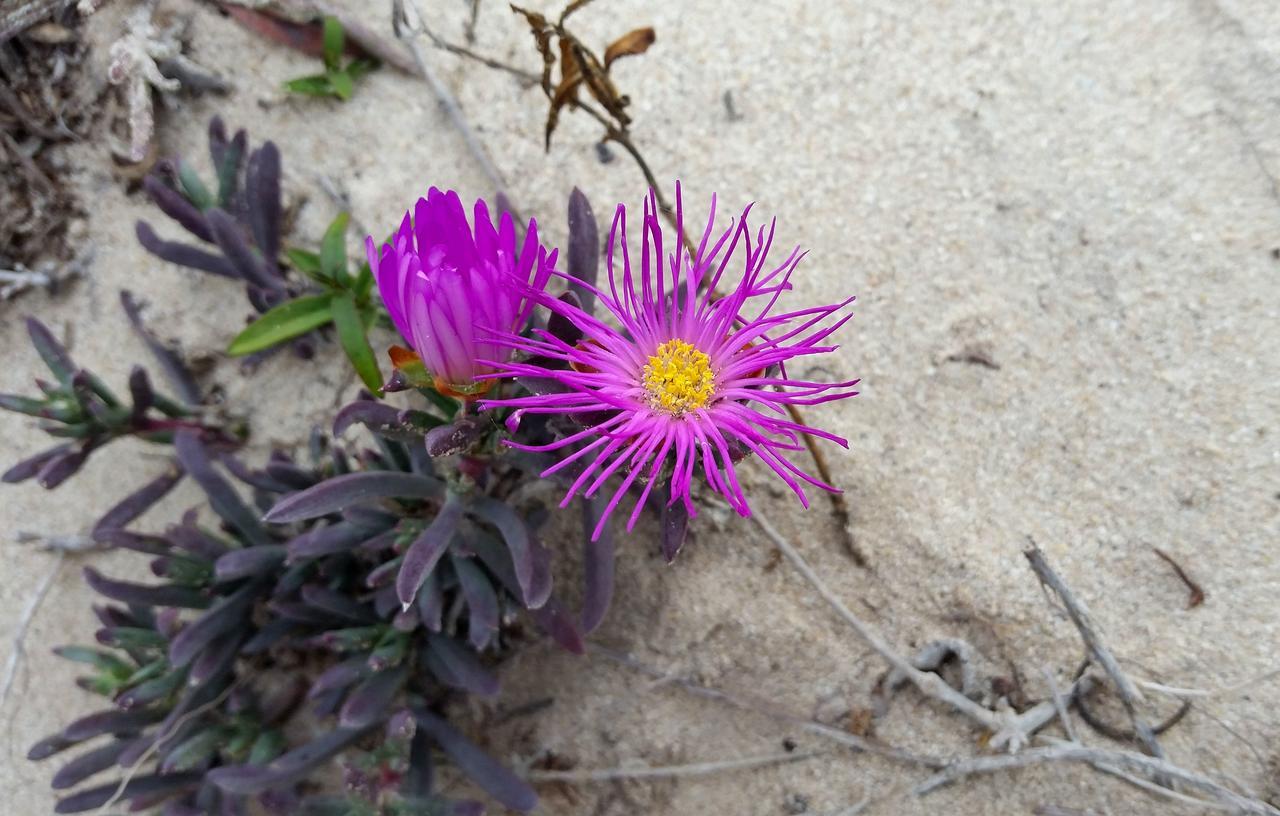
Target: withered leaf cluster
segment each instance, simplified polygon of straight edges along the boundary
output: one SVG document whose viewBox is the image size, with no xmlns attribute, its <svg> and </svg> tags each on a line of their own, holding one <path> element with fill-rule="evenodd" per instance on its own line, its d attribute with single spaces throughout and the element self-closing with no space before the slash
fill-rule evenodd
<svg viewBox="0 0 1280 816">
<path fill-rule="evenodd" d="M 512 10 L 523 17 L 529 25 L 543 62 L 541 85 L 550 102 L 545 129 L 546 145 L 548 149 L 562 109 L 567 106 L 589 110 L 606 126 L 607 138 L 615 139 L 625 132 L 631 121 L 626 109 L 630 100 L 618 90 L 610 75 L 612 64 L 621 57 L 642 54 L 655 42 L 656 36 L 652 26 L 634 29 L 606 46 L 602 58 L 565 27 L 565 21 L 574 12 L 586 5 L 590 0 L 577 0 L 566 7 L 557 20 L 551 21 L 543 14 L 512 5 Z M 587 105 L 578 95 L 582 86 L 605 111 L 603 115 Z M 560 82 L 552 83 L 558 55 Z"/>
</svg>

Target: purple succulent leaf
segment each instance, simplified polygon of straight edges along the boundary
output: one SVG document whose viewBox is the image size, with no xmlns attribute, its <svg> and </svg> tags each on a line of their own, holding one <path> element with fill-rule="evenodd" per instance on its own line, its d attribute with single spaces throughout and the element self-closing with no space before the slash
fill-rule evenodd
<svg viewBox="0 0 1280 816">
<path fill-rule="evenodd" d="M 245 195 L 247 210 L 247 217 L 255 242 L 268 262 L 273 265 L 280 252 L 281 199 L 280 185 L 281 167 L 280 152 L 274 143 L 268 141 L 251 153 L 247 162 Z"/>
<path fill-rule="evenodd" d="M 206 211 L 205 215 L 213 234 L 214 240 L 238 275 L 249 283 L 266 291 L 279 293 L 283 291 L 281 281 L 269 273 L 263 259 L 255 253 L 247 241 L 240 225 L 223 209 L 215 207 Z"/>
<path fill-rule="evenodd" d="M 147 251 L 165 261 L 181 266 L 195 269 L 221 277 L 232 278 L 241 278 L 240 274 L 234 265 L 225 258 L 190 245 L 161 239 L 147 222 L 139 220 L 135 226 L 135 233 L 138 241 Z"/>
<path fill-rule="evenodd" d="M 366 471 L 332 477 L 309 489 L 284 498 L 263 518 L 270 523 L 284 523 L 311 519 L 341 511 L 352 505 L 388 498 L 411 499 L 442 498 L 445 486 L 438 480 L 420 475 L 392 472 Z"/>
<path fill-rule="evenodd" d="M 253 766 L 245 765 L 216 768 L 207 773 L 208 779 L 228 794 L 251 795 L 289 784 L 301 778 L 364 735 L 368 729 L 348 729 L 338 728 L 326 732 L 314 740 L 282 755 L 264 766 Z"/>
<path fill-rule="evenodd" d="M 580 341 L 583 335 L 583 331 L 571 321 L 557 311 L 550 314 L 547 323 L 547 332 L 559 340 L 569 345 L 575 345 Z M 559 300 L 572 309 L 581 309 L 581 297 L 571 289 L 560 296 Z"/>
<path fill-rule="evenodd" d="M 356 525 L 345 522 L 339 522 L 331 525 L 316 527 L 290 540 L 286 545 L 289 562 L 294 563 L 350 550 L 365 541 L 370 537 L 366 530 Z"/>
<path fill-rule="evenodd" d="M 406 708 L 401 708 L 392 712 L 385 722 L 385 741 L 411 740 L 416 732 L 416 721 L 411 712 Z"/>
<path fill-rule="evenodd" d="M 93 528 L 92 537 L 97 542 L 108 543 L 104 538 L 108 532 L 122 529 L 140 516 L 171 491 L 182 478 L 185 473 L 176 461 L 171 461 L 167 470 L 127 496 L 99 519 Z"/>
<path fill-rule="evenodd" d="M 292 620 L 276 619 L 269 622 L 260 628 L 241 648 L 242 653 L 246 655 L 254 655 L 264 653 L 282 640 L 294 634 L 298 629 L 298 624 Z"/>
<path fill-rule="evenodd" d="M 312 700 L 329 693 L 346 689 L 369 676 L 372 672 L 367 663 L 367 656 L 361 655 L 334 665 L 320 674 L 311 685 L 307 693 L 307 699 Z"/>
<path fill-rule="evenodd" d="M 484 697 L 490 697 L 497 694 L 499 687 L 498 679 L 483 667 L 472 650 L 455 639 L 442 634 L 428 633 L 427 638 L 428 648 L 422 652 L 423 659 L 434 674 L 444 683 Z"/>
<path fill-rule="evenodd" d="M 662 554 L 667 563 L 672 563 L 684 545 L 688 534 L 689 514 L 683 502 L 678 501 L 674 504 L 664 504 L 661 514 L 661 548 Z"/>
<path fill-rule="evenodd" d="M 409 676 L 409 669 L 407 665 L 402 665 L 377 672 L 362 682 L 349 693 L 339 713 L 339 726 L 343 728 L 360 729 L 371 727 L 386 720 L 387 713 Z"/>
<path fill-rule="evenodd" d="M 342 511 L 342 516 L 345 521 L 359 527 L 367 534 L 373 534 L 382 533 L 390 530 L 398 524 L 400 517 L 394 514 L 375 508 L 359 506 L 354 506 Z"/>
<path fill-rule="evenodd" d="M 181 524 L 170 527 L 166 533 L 173 545 L 207 561 L 214 562 L 223 555 L 233 550 L 227 544 L 197 526 L 196 512 L 193 508 L 185 514 Z"/>
<path fill-rule="evenodd" d="M 537 796 L 529 785 L 494 760 L 439 717 L 424 709 L 415 709 L 414 714 L 418 721 L 419 728 L 431 738 L 462 772 L 501 804 L 516 811 L 525 812 L 531 811 L 537 804 Z"/>
<path fill-rule="evenodd" d="M 0 482 L 7 483 L 19 483 L 36 475 L 50 462 L 67 454 L 73 447 L 73 443 L 64 443 L 34 455 L 13 465 L 0 476 Z"/>
<path fill-rule="evenodd" d="M 499 610 L 498 599 L 488 576 L 469 558 L 452 557 L 450 562 L 458 579 L 460 588 L 468 608 L 468 637 L 473 647 L 480 651 L 488 644 L 496 632 L 499 624 Z"/>
<path fill-rule="evenodd" d="M 407 609 L 412 603 L 427 574 L 431 572 L 451 543 L 462 518 L 464 506 L 462 498 L 454 492 L 449 492 L 443 505 L 434 519 L 411 544 L 405 554 L 395 584 L 397 596 L 403 607 Z"/>
<path fill-rule="evenodd" d="M 189 199 L 154 175 L 147 175 L 142 182 L 143 189 L 159 209 L 200 240 L 210 243 L 214 241 L 212 233 L 202 213 Z"/>
<path fill-rule="evenodd" d="M 75 786 L 94 775 L 115 765 L 121 752 L 128 744 L 128 740 L 114 740 L 99 747 L 95 748 L 72 759 L 53 776 L 50 786 L 55 790 L 64 790 Z"/>
<path fill-rule="evenodd" d="M 212 165 L 216 168 L 221 166 L 225 155 L 228 143 L 224 121 L 216 114 L 210 121 L 208 132 L 208 138 L 210 154 Z"/>
<path fill-rule="evenodd" d="M 202 685 L 227 675 L 233 667 L 244 639 L 245 631 L 236 630 L 224 634 L 209 643 L 207 647 L 195 658 L 191 665 L 189 683 L 195 685 Z"/>
<path fill-rule="evenodd" d="M 545 632 L 564 649 L 575 654 L 585 654 L 585 645 L 572 617 L 562 605 L 555 598 L 551 598 L 541 607 L 530 612 L 534 619 Z"/>
<path fill-rule="evenodd" d="M 141 534 L 117 528 L 109 528 L 101 531 L 95 530 L 93 536 L 95 542 L 105 546 L 128 550 L 158 557 L 171 555 L 173 551 L 169 541 L 160 536 Z"/>
<path fill-rule="evenodd" d="M 61 454 L 45 462 L 36 475 L 36 481 L 45 489 L 52 490 L 59 486 L 78 471 L 87 459 L 90 451 L 97 446 L 89 442 L 80 447 Z"/>
<path fill-rule="evenodd" d="M 548 601 L 552 591 L 553 577 L 551 567 L 551 554 L 536 537 L 530 535 L 530 551 L 533 562 L 533 573 L 530 585 L 529 596 L 526 600 L 525 606 L 530 609 L 539 609 Z"/>
<path fill-rule="evenodd" d="M 195 431 L 183 430 L 177 433 L 174 440 L 175 450 L 180 462 L 186 471 L 201 487 L 207 495 L 211 508 L 224 520 L 238 531 L 250 544 L 261 545 L 273 543 L 271 537 L 259 523 L 256 516 L 243 501 L 226 479 L 215 470 L 206 449 Z"/>
<path fill-rule="evenodd" d="M 290 462 L 270 461 L 265 467 L 265 471 L 268 476 L 278 482 L 287 486 L 290 491 L 304 490 L 316 484 L 320 479 L 315 473 Z"/>
<path fill-rule="evenodd" d="M 131 369 L 128 382 L 132 404 L 131 420 L 135 423 L 140 423 L 144 420 L 146 412 L 154 405 L 156 396 L 151 384 L 146 370 L 140 366 L 135 365 Z"/>
<path fill-rule="evenodd" d="M 227 582 L 269 573 L 286 561 L 287 549 L 282 545 L 263 545 L 231 551 L 219 557 L 214 566 L 215 577 L 220 582 Z"/>
<path fill-rule="evenodd" d="M 591 533 L 599 522 L 601 510 L 600 498 L 595 496 L 581 502 L 584 533 L 583 542 L 584 586 L 583 607 L 581 619 L 583 633 L 588 634 L 594 631 L 604 619 L 610 604 L 613 592 L 615 569 L 615 547 L 612 530 L 606 527 L 597 541 L 591 541 Z"/>
<path fill-rule="evenodd" d="M 92 567 L 85 567 L 83 573 L 86 581 L 94 591 L 112 600 L 131 605 L 172 607 L 196 609 L 206 609 L 211 601 L 208 595 L 191 587 L 175 585 L 145 585 L 108 579 Z"/>
<path fill-rule="evenodd" d="M 442 623 L 444 607 L 444 594 L 441 587 L 438 573 L 433 571 L 428 573 L 418 591 L 416 601 L 417 611 L 423 626 L 433 632 L 439 632 L 442 627 Z"/>
<path fill-rule="evenodd" d="M 416 727 L 417 720 L 415 716 L 415 727 L 411 740 L 407 767 L 403 776 L 400 791 L 402 796 L 410 798 L 429 796 L 434 786 L 434 764 L 432 756 L 432 740 L 426 733 Z"/>
<path fill-rule="evenodd" d="M 60 732 L 44 738 L 33 745 L 28 751 L 26 758 L 30 761 L 38 761 L 48 758 L 79 743 L 68 740 Z"/>
<path fill-rule="evenodd" d="M 197 788 L 203 779 L 203 773 L 189 773 L 136 776 L 129 780 L 120 792 L 120 800 L 125 801 L 157 795 L 170 796 Z M 75 814 L 98 809 L 115 798 L 120 787 L 117 781 L 108 784 L 82 791 L 58 801 L 54 809 L 55 814 Z"/>
<path fill-rule="evenodd" d="M 186 679 L 188 672 L 184 670 L 175 670 L 155 679 L 138 684 L 119 695 L 115 700 L 116 705 L 121 709 L 128 710 L 144 706 L 161 699 L 166 698 L 181 686 Z"/>
<path fill-rule="evenodd" d="M 33 317 L 27 317 L 26 328 L 32 345 L 56 379 L 65 386 L 69 385 L 77 367 L 62 344 L 42 322 Z"/>
<path fill-rule="evenodd" d="M 230 595 L 224 597 L 191 623 L 184 627 L 172 641 L 168 653 L 170 664 L 176 667 L 186 666 L 215 639 L 231 632 L 237 632 L 245 629 L 254 603 L 262 592 L 262 580 L 255 580 L 247 583 Z"/>
<path fill-rule="evenodd" d="M 463 417 L 452 423 L 432 428 L 425 433 L 425 447 L 430 456 L 439 457 L 461 453 L 469 450 L 490 426 L 490 422 L 482 422 L 473 417 Z"/>
<path fill-rule="evenodd" d="M 526 604 L 530 603 L 534 564 L 534 559 L 530 544 L 530 536 L 523 520 L 507 505 L 490 497 L 482 496 L 471 499 L 467 508 L 471 515 L 488 522 L 498 529 L 510 553 L 516 579 Z"/>
<path fill-rule="evenodd" d="M 108 709 L 79 718 L 65 727 L 60 734 L 62 738 L 72 744 L 82 742 L 104 734 L 131 734 L 162 719 L 165 715 L 164 710 L 140 709 L 126 711 Z"/>
<path fill-rule="evenodd" d="M 593 286 L 597 282 L 601 250 L 597 221 L 587 198 L 576 186 L 570 194 L 568 205 L 568 228 L 567 271 L 570 276 Z M 581 284 L 571 283 L 570 290 L 577 294 L 584 311 L 590 314 L 594 308 L 595 294 Z"/>
<path fill-rule="evenodd" d="M 304 602 L 311 606 L 358 624 L 371 624 L 379 622 L 380 618 L 367 605 L 357 602 L 349 595 L 335 591 L 319 584 L 310 584 L 302 587 L 300 594 Z"/>
<path fill-rule="evenodd" d="M 374 596 L 375 609 L 380 619 L 384 620 L 396 614 L 397 610 L 404 611 L 404 607 L 399 600 L 394 586 L 384 586 Z"/>
<path fill-rule="evenodd" d="M 262 470 L 256 470 L 250 467 L 230 453 L 225 453 L 219 456 L 219 460 L 235 478 L 248 485 L 263 490 L 276 493 L 283 493 L 290 492 L 291 488 L 271 478 Z"/>
<path fill-rule="evenodd" d="M 121 290 L 120 297 L 122 306 L 134 331 L 143 341 L 157 361 L 171 387 L 175 389 L 180 400 L 186 405 L 199 405 L 203 398 L 193 376 L 179 355 L 163 343 L 146 326 L 142 320 L 139 307 L 128 290 Z"/>
<path fill-rule="evenodd" d="M 380 433 L 385 429 L 393 427 L 398 424 L 399 409 L 388 404 L 372 400 L 357 400 L 342 407 L 335 416 L 332 426 L 332 432 L 335 437 L 339 436 L 354 424 L 360 423 Z"/>
</svg>

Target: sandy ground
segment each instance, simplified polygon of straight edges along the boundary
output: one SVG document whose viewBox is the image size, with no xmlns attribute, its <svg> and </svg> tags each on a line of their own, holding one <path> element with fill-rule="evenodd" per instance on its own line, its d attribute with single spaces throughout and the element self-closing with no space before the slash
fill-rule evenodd
<svg viewBox="0 0 1280 816">
<path fill-rule="evenodd" d="M 939 2 L 649 3 L 602 0 L 580 15 L 578 33 L 599 44 L 641 23 L 657 26 L 658 42 L 647 56 L 617 64 L 617 79 L 632 99 L 636 136 L 661 180 L 682 178 L 691 212 L 715 190 L 730 211 L 750 201 L 779 219 L 779 243 L 809 248 L 791 303 L 801 305 L 859 294 L 858 314 L 819 376 L 864 378 L 861 397 L 810 415 L 851 442 L 830 460 L 853 508 L 852 528 L 873 568 L 855 567 L 822 503 L 805 514 L 755 469 L 753 500 L 852 605 L 906 651 L 941 636 L 967 638 L 979 651 L 983 678 L 1020 672 L 1031 698 L 1046 697 L 1045 666 L 1064 683 L 1082 654 L 1071 624 L 1052 613 L 1020 553 L 1032 535 L 1103 624 L 1113 648 L 1134 676 L 1216 690 L 1276 668 L 1280 511 L 1280 259 L 1280 6 L 1272 2 Z M 657 666 L 807 714 L 863 708 L 884 667 L 783 564 L 749 520 L 703 523 L 675 567 L 662 566 L 650 529 L 631 535 L 619 555 L 619 596 L 597 640 Z M 204 160 L 203 126 L 213 112 L 283 146 L 288 192 L 307 196 L 293 240 L 313 244 L 336 209 L 317 184 L 327 174 L 349 189 L 357 220 L 381 233 L 430 183 L 482 196 L 490 189 L 423 84 L 386 70 L 369 78 L 347 105 L 281 97 L 278 82 L 313 70 L 312 61 L 254 38 L 204 5 L 176 3 L 194 18 L 194 57 L 225 71 L 237 88 L 229 98 L 194 101 L 162 123 L 163 150 Z M 719 707 L 594 658 L 573 657 L 545 647 L 522 652 L 507 667 L 498 704 L 459 713 L 496 755 L 515 762 L 550 751 L 585 768 L 697 762 L 777 752 L 788 737 L 806 751 L 830 747 L 763 717 Z M 862 755 L 832 752 L 786 766 L 676 781 L 614 783 L 545 792 L 545 814 L 832 814 L 871 795 L 870 814 L 1028 814 L 1044 804 L 1117 815 L 1186 811 L 1074 766 L 1044 767 L 967 781 L 917 801 L 908 791 L 925 774 Z M 164 219 L 114 179 L 101 144 L 74 150 L 97 253 L 90 279 L 56 301 L 37 294 L 0 307 L 0 391 L 25 392 L 39 370 L 18 318 L 33 311 L 69 337 L 76 358 L 117 384 L 143 353 L 115 304 L 122 286 L 147 299 L 150 324 L 194 354 L 218 354 L 248 313 L 237 286 L 170 267 L 141 252 L 131 233 L 135 218 Z M 601 165 L 586 117 L 565 116 L 550 154 L 542 152 L 543 97 L 505 76 L 439 52 L 432 55 L 520 203 L 558 243 L 568 190 L 580 184 L 604 218 L 615 201 L 639 202 L 644 182 L 624 157 Z M 65 563 L 28 636 L 29 653 L 3 711 L 0 781 L 12 815 L 48 813 L 51 767 L 22 760 L 29 743 L 95 705 L 47 647 L 91 639 L 93 626 L 78 568 L 89 561 L 114 574 L 144 574 L 145 559 L 94 553 Z M 19 614 L 53 557 L 15 541 L 18 530 L 73 533 L 159 465 L 152 451 L 121 444 L 52 495 L 31 484 L 5 488 L 0 506 L 0 633 L 7 647 Z M 1162 740 L 1173 761 L 1276 796 L 1280 687 L 1274 680 L 1204 701 Z M 354 389 L 332 347 L 308 365 L 280 356 L 246 379 L 222 359 L 211 378 L 251 412 L 255 451 L 296 443 Z M 965 721 L 908 691 L 874 727 L 882 739 L 931 754 L 976 751 L 980 735 Z M 537 70 L 529 35 L 500 2 L 483 3 L 476 48 Z M 0 414 L 0 461 L 8 463 L 48 444 L 22 417 Z M 99 62 L 130 3 L 117 0 L 89 20 Z M 1153 545 L 1170 552 L 1206 587 L 1207 601 L 1197 609 Z M 199 499 L 181 489 L 143 521 L 160 526 Z M 438 29 L 457 37 L 466 7 L 456 2 L 436 10 Z M 549 707 L 499 724 L 501 712 L 549 697 Z"/>
</svg>

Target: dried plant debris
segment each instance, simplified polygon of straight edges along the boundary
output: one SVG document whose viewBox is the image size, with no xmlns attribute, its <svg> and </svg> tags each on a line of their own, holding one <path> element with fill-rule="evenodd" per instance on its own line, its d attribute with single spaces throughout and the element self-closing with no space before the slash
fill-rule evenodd
<svg viewBox="0 0 1280 816">
<path fill-rule="evenodd" d="M 545 142 L 548 149 L 562 109 L 567 106 L 589 111 L 606 126 L 607 138 L 617 139 L 626 132 L 631 120 L 626 111 L 630 99 L 619 92 L 609 73 L 614 61 L 622 57 L 643 54 L 657 38 L 653 27 L 644 27 L 630 31 L 607 46 L 601 58 L 565 27 L 566 18 L 587 3 L 575 2 L 570 4 L 554 22 L 542 14 L 512 5 L 512 9 L 528 22 L 543 63 L 541 85 L 550 102 L 545 128 Z M 582 86 L 607 114 L 607 119 L 578 97 Z M 560 79 L 553 85 L 552 77 L 558 58 Z"/>
<path fill-rule="evenodd" d="M 65 180 L 72 167 L 61 146 L 82 136 L 91 125 L 96 97 L 82 70 L 85 54 L 75 11 L 66 11 L 39 19 L 38 25 L 10 32 L 0 39 L 0 171 L 6 182 L 0 185 L 0 299 L 7 299 L 31 287 L 51 288 L 80 269 L 68 269 L 76 257 L 67 236 L 70 228 L 84 213 Z"/>
<path fill-rule="evenodd" d="M 169 96 L 184 88 L 194 91 L 226 91 L 228 86 L 221 78 L 184 55 L 184 41 L 188 25 L 188 19 L 157 13 L 155 0 L 146 0 L 129 16 L 124 35 L 111 45 L 107 79 L 122 90 L 128 133 L 127 144 L 113 144 L 113 151 L 120 158 L 131 164 L 144 163 L 154 152 L 155 111 L 152 89 Z"/>
</svg>

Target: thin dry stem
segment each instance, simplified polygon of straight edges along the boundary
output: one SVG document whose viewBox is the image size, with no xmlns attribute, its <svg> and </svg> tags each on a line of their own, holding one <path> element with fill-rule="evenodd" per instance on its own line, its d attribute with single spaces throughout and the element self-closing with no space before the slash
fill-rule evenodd
<svg viewBox="0 0 1280 816">
<path fill-rule="evenodd" d="M 0 710 L 4 706 L 16 679 L 18 669 L 25 651 L 24 644 L 28 630 L 39 608 L 51 589 L 59 573 L 66 554 L 64 550 L 58 550 L 54 563 L 39 584 L 20 615 L 12 640 L 12 649 L 6 664 L 3 682 L 0 686 Z"/>
<path fill-rule="evenodd" d="M 1029 545 L 1024 554 L 1040 581 L 1057 594 L 1090 653 L 1104 669 L 1115 685 L 1134 727 L 1134 731 L 1152 756 L 1163 758 L 1165 755 L 1151 727 L 1137 711 L 1137 703 L 1145 698 L 1120 667 L 1114 655 L 1102 640 L 1099 628 L 1083 602 L 1076 597 L 1048 563 L 1043 553 L 1035 543 L 1029 540 Z"/>
<path fill-rule="evenodd" d="M 557 771 L 531 770 L 524 775 L 530 782 L 596 782 L 635 779 L 694 777 L 757 768 L 806 760 L 824 754 L 820 751 L 783 753 L 752 757 L 668 766 L 648 767 L 624 767 L 605 769 L 592 769 Z"/>
<path fill-rule="evenodd" d="M 117 803 L 123 795 L 128 785 L 138 771 L 159 749 L 163 741 L 167 739 L 186 723 L 221 704 L 241 684 L 237 681 L 230 684 L 217 697 L 185 714 L 176 721 L 163 733 L 159 734 L 137 760 L 126 768 L 125 772 L 112 796 L 95 812 L 95 816 L 105 816 Z"/>
<path fill-rule="evenodd" d="M 477 162 L 496 193 L 505 196 L 510 203 L 512 198 L 506 193 L 502 176 L 464 114 L 456 98 L 433 70 L 416 35 L 424 33 L 423 16 L 415 0 L 393 0 L 393 27 L 398 37 L 410 47 L 421 74 L 444 109 L 454 127 L 463 138 L 468 150 Z M 521 220 L 512 203 L 511 214 L 517 221 Z"/>
<path fill-rule="evenodd" d="M 912 790 L 915 795 L 924 796 L 938 788 L 974 774 L 987 773 L 1052 762 L 1084 762 L 1111 774 L 1117 770 L 1135 773 L 1148 778 L 1171 778 L 1214 799 L 1208 805 L 1221 804 L 1242 813 L 1260 816 L 1280 816 L 1279 810 L 1255 798 L 1243 796 L 1198 773 L 1186 770 L 1165 760 L 1130 751 L 1099 749 L 1063 742 L 1050 747 L 1034 748 L 1016 755 L 983 756 L 959 761 L 929 778 Z M 1205 804 L 1205 800 L 1192 800 L 1196 804 Z M 1161 792 L 1177 792 L 1161 787 Z"/>
<path fill-rule="evenodd" d="M 796 725 L 806 732 L 850 748 L 908 764 L 937 769 L 946 766 L 946 761 L 939 758 L 915 754 L 900 748 L 815 722 L 808 718 L 784 711 L 769 701 L 755 700 L 701 684 L 643 663 L 630 656 L 594 644 L 590 649 L 591 653 L 655 679 L 650 689 L 655 689 L 665 685 L 673 685 L 697 696 L 717 701 L 742 710 L 766 716 L 781 722 Z"/>
</svg>

